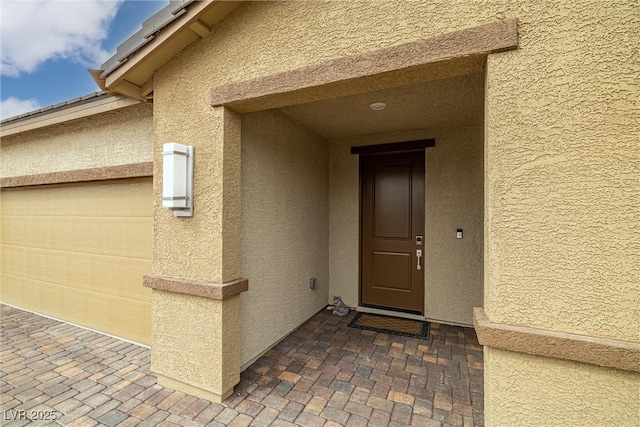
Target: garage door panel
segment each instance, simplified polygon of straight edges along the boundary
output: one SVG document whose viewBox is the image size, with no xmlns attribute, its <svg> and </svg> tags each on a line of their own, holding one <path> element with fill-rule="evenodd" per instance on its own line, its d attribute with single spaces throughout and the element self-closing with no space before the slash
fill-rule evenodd
<svg viewBox="0 0 640 427">
<path fill-rule="evenodd" d="M 132 258 L 149 259 L 152 245 L 152 226 L 150 218 L 120 217 L 64 217 L 24 216 L 5 217 L 3 221 L 2 238 L 3 244 L 7 245 L 88 253 Z"/>
<path fill-rule="evenodd" d="M 0 193 L 2 237 L 0 244 L 1 276 L 0 301 L 16 306 L 142 343 L 149 343 L 151 331 L 150 320 L 151 290 L 142 286 L 142 277 L 151 271 L 153 224 L 152 179 L 134 179 L 12 189 Z"/>
<path fill-rule="evenodd" d="M 8 275 L 15 276 L 67 286 L 103 294 L 129 298 L 149 303 L 151 299 L 151 289 L 142 287 L 142 277 L 151 271 L 151 260 L 128 259 L 75 252 L 49 250 L 3 245 L 2 250 L 2 272 Z"/>
<path fill-rule="evenodd" d="M 47 216 L 130 217 L 150 217 L 152 209 L 152 191 L 151 180 L 147 178 L 132 180 L 106 181 L 81 185 L 73 184 L 46 187 L 45 192 L 41 186 L 21 189 L 3 189 L 2 202 L 2 216 L 22 216 L 26 214 L 34 216 Z"/>
<path fill-rule="evenodd" d="M 150 344 L 151 319 L 150 308 L 150 303 L 108 295 L 100 294 L 81 289 L 71 289 L 65 286 L 2 274 L 2 286 L 0 293 L 3 302 L 94 329 L 145 344 Z"/>
</svg>

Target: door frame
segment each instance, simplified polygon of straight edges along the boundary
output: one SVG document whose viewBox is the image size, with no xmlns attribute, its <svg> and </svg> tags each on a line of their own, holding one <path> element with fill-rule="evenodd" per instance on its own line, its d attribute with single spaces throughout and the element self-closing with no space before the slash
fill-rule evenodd
<svg viewBox="0 0 640 427">
<path fill-rule="evenodd" d="M 425 164 L 426 162 L 426 148 L 435 147 L 435 139 L 421 139 L 423 140 L 406 141 L 402 142 L 360 146 L 355 146 L 351 147 L 351 154 L 356 154 L 360 156 L 366 156 L 385 155 L 407 153 L 421 151 L 425 151 Z M 363 195 L 362 164 L 358 156 L 358 192 L 359 204 L 358 227 L 358 306 L 362 306 L 363 283 L 362 282 L 362 259 L 363 237 L 362 229 L 363 217 Z M 382 310 L 395 311 L 405 314 L 412 314 L 406 311 L 389 307 L 370 307 Z M 426 199 L 426 163 L 425 165 L 425 201 Z M 425 317 L 424 306 L 424 300 L 423 302 L 423 312 L 421 316 Z M 425 284 L 426 282 L 426 270 L 425 272 Z M 424 295 L 426 296 L 426 287 Z"/>
</svg>

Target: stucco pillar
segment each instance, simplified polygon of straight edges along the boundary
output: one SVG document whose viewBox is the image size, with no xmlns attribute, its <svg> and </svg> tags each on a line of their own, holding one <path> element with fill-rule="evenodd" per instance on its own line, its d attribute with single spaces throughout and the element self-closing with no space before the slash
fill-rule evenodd
<svg viewBox="0 0 640 427">
<path fill-rule="evenodd" d="M 484 308 L 474 311 L 477 336 L 485 354 L 485 426 L 609 426 L 637 426 L 640 409 L 640 320 L 638 309 L 639 224 L 638 203 L 640 196 L 638 134 L 639 62 L 627 59 L 637 57 L 638 49 L 625 41 L 639 24 L 639 4 L 612 2 L 605 12 L 594 3 L 567 2 L 552 12 L 539 3 L 528 11 L 518 10 L 520 42 L 519 50 L 489 55 L 486 62 L 485 121 L 485 201 Z M 601 24 L 577 31 L 589 18 Z"/>
<path fill-rule="evenodd" d="M 230 394 L 240 378 L 240 346 L 239 327 L 240 293 L 247 290 L 247 281 L 239 278 L 240 264 L 240 233 L 241 179 L 240 116 L 223 107 L 207 108 L 192 112 L 192 117 L 182 117 L 171 102 L 164 99 L 156 109 L 155 156 L 153 273 L 144 277 L 144 285 L 153 289 L 151 367 L 160 384 L 220 403 Z M 162 170 L 161 149 L 165 142 L 176 142 L 194 146 L 194 213 L 192 218 L 176 217 L 168 210 L 161 207 Z"/>
</svg>

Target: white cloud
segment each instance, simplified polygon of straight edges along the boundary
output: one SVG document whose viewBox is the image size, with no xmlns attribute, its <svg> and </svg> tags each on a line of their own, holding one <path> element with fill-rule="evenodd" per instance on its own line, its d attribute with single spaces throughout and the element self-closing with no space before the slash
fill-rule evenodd
<svg viewBox="0 0 640 427">
<path fill-rule="evenodd" d="M 13 77 L 34 71 L 40 64 L 50 59 L 58 58 L 72 60 L 88 67 L 97 67 L 111 55 L 100 47 L 102 42 L 108 35 L 108 28 L 123 0 L 87 0 L 77 1 L 53 0 L 43 1 L 21 0 L 2 0 L 1 9 L 1 41 L 2 45 L 1 60 L 1 74 Z"/>
<path fill-rule="evenodd" d="M 3 119 L 16 116 L 21 114 L 41 108 L 37 100 L 33 99 L 28 99 L 24 100 L 18 99 L 14 97 L 10 97 L 5 99 L 0 102 L 0 119 Z"/>
</svg>

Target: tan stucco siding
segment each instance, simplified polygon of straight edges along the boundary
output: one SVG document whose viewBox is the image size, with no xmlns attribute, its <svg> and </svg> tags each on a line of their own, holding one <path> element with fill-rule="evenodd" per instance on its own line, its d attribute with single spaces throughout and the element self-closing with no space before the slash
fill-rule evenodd
<svg viewBox="0 0 640 427">
<path fill-rule="evenodd" d="M 640 95 L 637 35 L 640 28 L 640 8 L 630 2 L 609 3 L 604 9 L 597 2 L 566 2 L 561 6 L 517 10 L 521 24 L 521 43 L 519 51 L 489 56 L 487 75 L 486 118 L 487 163 L 486 192 L 486 313 L 492 321 L 640 342 L 640 188 L 639 111 L 636 105 Z"/>
<path fill-rule="evenodd" d="M 425 315 L 428 319 L 471 325 L 473 307 L 482 305 L 482 258 L 483 206 L 482 177 L 483 172 L 482 155 L 482 129 L 481 126 L 435 129 L 399 134 L 381 135 L 331 140 L 330 193 L 330 266 L 331 278 L 330 295 L 341 295 L 349 306 L 358 306 L 358 258 L 359 197 L 358 156 L 350 154 L 350 146 L 375 144 L 398 141 L 436 138 L 436 147 L 426 149 L 425 230 Z M 463 240 L 456 239 L 457 228 L 463 228 Z"/>
<path fill-rule="evenodd" d="M 482 128 L 477 125 L 452 129 L 435 130 L 432 134 L 436 141 L 436 147 L 427 149 L 426 170 L 425 300 L 426 315 L 431 319 L 466 324 L 472 324 L 472 307 L 483 305 L 483 141 Z M 463 229 L 463 239 L 456 239 L 456 229 Z"/>
<path fill-rule="evenodd" d="M 329 232 L 328 227 L 329 180 L 328 175 L 328 143 L 312 131 L 275 110 L 244 115 L 242 121 L 242 277 L 249 278 L 249 290 L 241 295 L 241 323 L 242 365 L 247 363 L 301 324 L 327 304 L 329 284 L 328 247 Z M 316 290 L 309 289 L 308 280 L 316 277 Z"/>
<path fill-rule="evenodd" d="M 453 4 L 446 2 L 433 2 L 375 1 L 356 2 L 248 2 L 235 11 L 205 39 L 187 49 L 179 57 L 190 73 L 199 73 L 199 69 L 208 71 L 207 81 L 213 87 L 235 81 L 242 81 L 293 69 L 324 61 L 376 50 L 385 47 L 398 45 L 496 21 L 505 17 L 503 4 Z M 206 58 L 196 55 L 195 51 L 206 54 Z M 214 56 L 204 52 L 215 52 Z"/>
<path fill-rule="evenodd" d="M 216 397 L 206 390 L 219 390 L 225 382 L 237 383 L 239 375 L 238 360 L 227 356 L 227 352 L 237 356 L 240 337 L 237 328 L 240 299 L 237 295 L 224 301 L 179 293 L 160 291 L 154 289 L 152 298 L 153 336 L 151 367 L 160 382 L 168 387 L 182 390 L 187 393 L 210 400 Z M 194 323 L 183 322 L 185 318 L 193 319 Z M 192 327 L 195 324 L 203 327 Z"/>
<path fill-rule="evenodd" d="M 158 177 L 154 182 L 154 243 L 153 270 L 155 274 L 210 281 L 219 283 L 240 278 L 240 239 L 239 235 L 240 203 L 241 135 L 240 116 L 222 107 L 212 108 L 204 97 L 197 78 L 183 78 L 184 70 L 173 67 L 175 61 L 160 71 L 154 89 L 154 176 Z M 194 146 L 194 217 L 177 220 L 171 211 L 161 207 L 162 179 L 162 145 L 170 141 Z M 175 240 L 174 235 L 181 235 L 181 239 Z M 225 234 L 231 228 L 233 232 Z"/>
<path fill-rule="evenodd" d="M 438 14 L 451 15 L 447 5 L 381 2 L 372 7 L 368 2 L 248 2 L 235 11 L 206 37 L 190 46 L 157 71 L 154 77 L 154 136 L 156 143 L 154 162 L 156 175 L 160 172 L 161 151 L 158 147 L 165 142 L 179 142 L 196 146 L 195 186 L 215 195 L 210 198 L 223 197 L 218 181 L 223 169 L 223 154 L 217 144 L 210 144 L 224 132 L 220 127 L 218 114 L 210 105 L 212 88 L 231 82 L 247 80 L 324 60 L 372 50 L 496 20 L 492 14 L 477 14 L 477 10 L 466 10 L 448 26 L 441 22 Z M 201 213 L 173 228 L 175 221 L 171 214 L 161 210 L 154 216 L 155 226 L 154 273 L 217 281 L 236 279 L 231 268 L 225 274 L 220 266 L 225 252 L 231 253 L 236 251 L 222 248 L 220 231 L 223 213 L 218 210 L 218 203 L 203 203 L 201 198 L 196 207 Z M 186 256 L 194 244 L 210 255 L 206 257 Z M 177 232 L 184 233 L 184 239 L 172 243 L 172 236 Z M 156 179 L 154 193 L 157 197 L 160 193 L 161 179 Z M 305 42 L 299 43 L 302 34 Z M 394 25 L 406 21 L 406 25 Z"/>
<path fill-rule="evenodd" d="M 2 258 L 0 300 L 6 303 L 146 344 L 150 343 L 150 290 L 142 287 L 142 276 L 149 271 L 151 264 L 151 180 L 147 178 L 80 184 L 21 188 L 1 191 L 2 208 L 1 223 L 2 228 L 1 251 Z"/>
<path fill-rule="evenodd" d="M 152 161 L 152 106 L 148 104 L 139 104 L 133 106 L 80 119 L 2 138 L 1 151 L 2 156 L 1 177 L 20 176 L 81 169 L 145 162 Z"/>
<path fill-rule="evenodd" d="M 165 76 L 175 76 L 172 83 L 176 89 L 194 92 L 191 101 L 211 99 L 211 89 L 232 82 L 241 82 L 329 60 L 372 51 L 497 21 L 504 15 L 485 5 L 437 3 L 392 1 L 354 2 L 312 2 L 246 2 L 214 29 L 209 36 L 190 46 L 163 67 L 154 82 L 158 83 Z M 493 9 L 502 9 L 505 5 L 499 5 Z M 366 69 L 367 64 L 358 64 Z"/>
<path fill-rule="evenodd" d="M 520 49 L 490 56 L 487 76 L 487 192 L 494 196 L 487 199 L 487 283 L 486 307 L 489 317 L 497 321 L 629 339 L 638 338 L 636 299 L 628 296 L 635 291 L 633 253 L 637 246 L 628 245 L 630 235 L 640 232 L 633 212 L 639 193 L 636 176 L 638 153 L 634 150 L 637 108 L 633 106 L 638 62 L 633 60 L 632 37 L 638 27 L 637 6 L 623 1 L 610 4 L 604 14 L 600 5 L 590 2 L 542 3 L 518 2 L 461 3 L 381 2 L 372 7 L 370 2 L 249 3 L 240 7 L 208 37 L 186 49 L 158 73 L 157 86 L 183 95 L 170 98 L 175 111 L 190 111 L 188 118 L 157 121 L 158 129 L 171 128 L 188 139 L 197 127 L 199 135 L 212 126 L 198 117 L 207 117 L 208 90 L 231 79 L 241 81 L 328 59 L 428 37 L 512 16 L 519 20 Z M 194 126 L 178 128 L 178 123 L 190 123 Z M 306 43 L 296 42 L 303 33 Z M 518 301 L 530 301 L 526 308 Z"/>
<path fill-rule="evenodd" d="M 493 349 L 485 352 L 486 361 L 493 368 L 485 373 L 485 393 L 491 400 L 491 411 L 485 415 L 485 424 L 496 426 L 630 426 L 637 426 L 640 409 L 640 373 L 613 369 L 570 361 L 564 361 Z"/>
<path fill-rule="evenodd" d="M 639 63 L 637 55 L 637 35 L 640 31 L 640 16 L 638 3 L 620 0 L 606 3 L 577 1 L 553 2 L 514 1 L 460 2 L 246 2 L 208 36 L 178 55 L 155 75 L 156 101 L 163 95 L 163 108 L 156 109 L 156 137 L 209 142 L 218 132 L 209 103 L 211 90 L 230 81 L 242 81 L 317 62 L 425 38 L 510 17 L 518 18 L 519 50 L 491 55 L 487 65 L 485 133 L 485 238 L 484 304 L 490 321 L 635 341 L 640 339 L 638 304 L 640 220 L 636 210 L 640 203 L 638 133 Z M 603 399 L 616 410 L 612 418 L 624 425 L 637 420 L 637 407 L 627 403 L 638 397 L 637 383 L 621 379 L 624 374 L 587 365 L 566 362 L 496 351 L 486 361 L 487 384 L 486 405 L 487 425 L 577 425 L 571 415 L 580 410 L 578 421 L 600 420 Z M 541 407 L 552 401 L 577 410 L 562 412 L 557 405 L 547 418 L 536 410 L 524 411 L 518 405 L 501 405 L 528 395 L 530 382 L 538 392 Z M 194 270 L 220 276 L 216 253 L 210 273 L 200 260 Z M 604 388 L 611 397 L 589 392 L 593 383 L 607 384 L 610 379 L 613 386 Z M 183 233 L 189 243 L 199 242 L 198 226 Z M 494 377 L 516 378 L 507 368 L 517 372 L 517 381 L 491 384 Z M 217 158 L 211 157 L 209 169 L 215 174 Z M 346 271 L 344 278 L 354 279 L 353 270 Z M 514 359 L 528 366 L 520 371 Z M 580 375 L 592 378 L 583 381 L 573 380 Z M 207 208 L 215 217 L 215 205 Z"/>
<path fill-rule="evenodd" d="M 637 2 L 610 2 L 604 9 L 599 2 L 564 2 L 561 7 L 543 2 L 512 10 L 520 22 L 520 50 L 489 56 L 487 65 L 485 149 L 486 174 L 485 181 L 485 310 L 492 321 L 638 342 L 640 338 L 639 290 L 640 240 L 640 196 L 637 100 L 640 94 L 637 79 L 640 69 L 636 48 L 640 17 Z M 485 413 L 487 425 L 637 425 L 638 408 L 639 382 L 637 374 L 589 365 L 487 349 L 485 365 Z"/>
</svg>

